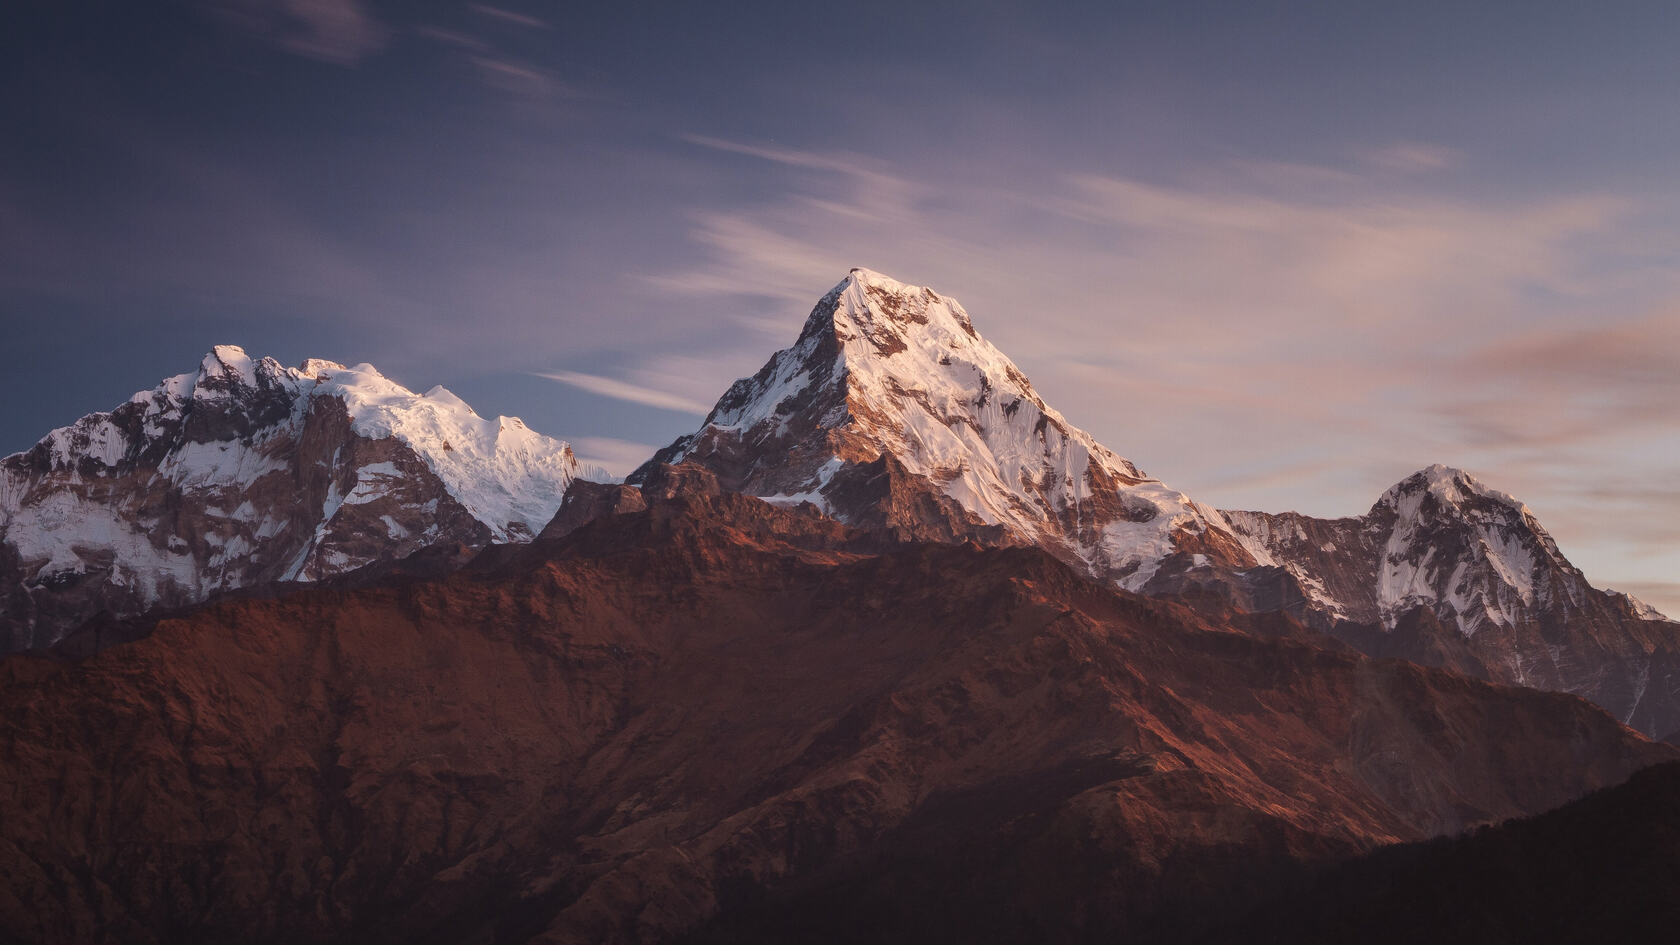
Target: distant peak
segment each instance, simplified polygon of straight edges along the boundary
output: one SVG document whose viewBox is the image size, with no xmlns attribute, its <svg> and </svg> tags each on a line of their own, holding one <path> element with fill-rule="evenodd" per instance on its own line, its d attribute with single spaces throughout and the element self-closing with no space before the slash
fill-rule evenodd
<svg viewBox="0 0 1680 945">
<path fill-rule="evenodd" d="M 1402 484 L 1411 485 L 1413 489 L 1423 488 L 1445 500 L 1457 502 L 1463 495 L 1478 495 L 1486 491 L 1481 482 L 1462 469 L 1442 464 L 1433 464 L 1409 476 Z"/>
<path fill-rule="evenodd" d="M 1680 623 L 1667 616 L 1656 608 L 1631 594 L 1610 588 L 1606 588 L 1606 593 L 1622 598 L 1640 619 L 1661 621 L 1669 623 Z"/>
<path fill-rule="evenodd" d="M 476 416 L 476 412 L 460 397 L 441 385 L 436 385 L 425 392 L 422 396 L 429 401 L 448 405 L 456 409 L 464 410 Z M 521 421 L 517 418 L 506 418 L 509 423 L 522 425 Z"/>
<path fill-rule="evenodd" d="M 343 364 L 330 360 L 314 358 L 309 358 L 301 362 L 297 370 L 302 375 L 317 379 L 337 373 L 344 372 L 348 370 Z"/>
<path fill-rule="evenodd" d="M 1420 496 L 1427 493 L 1443 505 L 1458 506 L 1473 497 L 1493 500 L 1520 511 L 1526 511 L 1526 506 L 1512 495 L 1488 486 L 1463 469 L 1442 464 L 1433 464 L 1414 473 L 1392 486 L 1379 501 L 1378 505 L 1399 508 L 1402 498 Z"/>
<path fill-rule="evenodd" d="M 229 369 L 236 370 L 251 363 L 251 359 L 242 347 L 234 345 L 216 345 L 201 359 L 200 376 L 213 376 L 225 374 Z"/>
<path fill-rule="evenodd" d="M 257 383 L 256 365 L 243 348 L 235 345 L 215 345 L 201 360 L 195 388 L 202 388 L 208 380 L 216 388 L 238 386 L 251 387 Z"/>
<path fill-rule="evenodd" d="M 1420 470 L 1416 475 L 1422 476 L 1432 482 L 1439 481 L 1466 480 L 1464 481 L 1475 482 L 1474 478 L 1460 468 L 1437 463 Z"/>
</svg>

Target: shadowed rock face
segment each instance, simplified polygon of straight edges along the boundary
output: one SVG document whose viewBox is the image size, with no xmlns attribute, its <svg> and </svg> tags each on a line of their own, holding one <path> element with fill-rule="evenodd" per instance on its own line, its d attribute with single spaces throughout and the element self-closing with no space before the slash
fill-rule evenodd
<svg viewBox="0 0 1680 945">
<path fill-rule="evenodd" d="M 1076 941 L 1092 930 L 1148 930 L 1271 869 L 1548 809 L 1677 752 L 1641 739 L 1582 701 L 1304 645 L 1283 625 L 1223 627 L 1183 606 L 1135 598 L 1082 578 L 1037 549 L 903 543 L 667 474 L 642 509 L 604 515 L 551 542 L 489 548 L 462 570 L 341 579 L 270 599 L 225 599 L 159 622 L 149 635 L 75 663 L 22 654 L 0 661 L 0 876 L 0 939 L 29 942 L 658 942 L 723 933 L 807 892 L 864 883 L 871 897 L 897 895 L 868 876 L 929 877 L 910 897 L 969 875 L 1006 932 L 1037 927 L 1047 941 Z M 879 914 L 921 915 L 922 898 L 893 899 Z"/>
<path fill-rule="evenodd" d="M 542 529 L 538 536 L 541 540 L 554 540 L 564 537 L 590 521 L 602 517 L 645 510 L 646 504 L 640 489 L 620 484 L 598 483 L 575 479 L 565 492 L 555 517 Z"/>
<path fill-rule="evenodd" d="M 1468 835 L 1386 849 L 1352 862 L 1340 863 L 1203 939 L 1209 943 L 1413 943 L 1656 942 L 1670 939 L 1680 919 L 1680 764 L 1668 763 L 1636 773 L 1627 783 L 1598 792 L 1553 812 L 1478 830 Z"/>
</svg>

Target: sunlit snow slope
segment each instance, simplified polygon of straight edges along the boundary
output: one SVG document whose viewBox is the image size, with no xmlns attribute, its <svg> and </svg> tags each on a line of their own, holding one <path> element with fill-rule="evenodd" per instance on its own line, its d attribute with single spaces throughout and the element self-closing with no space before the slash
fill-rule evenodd
<svg viewBox="0 0 1680 945">
<path fill-rule="evenodd" d="M 415 395 L 366 364 L 351 367 L 313 358 L 292 369 L 232 346 L 217 346 L 194 372 L 171 377 L 111 412 L 91 415 L 50 433 L 30 450 L 0 460 L 0 598 L 9 649 L 46 645 L 71 626 L 102 610 L 117 614 L 194 601 L 216 591 L 266 582 L 317 579 L 440 544 L 528 539 L 550 519 L 578 466 L 568 445 L 534 432 L 516 418 L 484 418 L 443 387 Z"/>
<path fill-rule="evenodd" d="M 992 528 L 1014 541 L 1038 545 L 1132 590 L 1145 589 L 1167 561 L 1249 567 L 1259 562 L 1232 536 L 1220 513 L 1153 479 L 1070 423 L 1043 401 L 1013 362 L 981 336 L 960 304 L 925 287 L 907 285 L 868 270 L 855 269 L 816 305 L 794 346 L 776 353 L 756 375 L 739 381 L 720 399 L 700 430 L 660 452 L 658 462 L 694 461 L 709 466 L 729 488 L 781 501 L 811 501 L 845 522 L 860 523 L 876 513 L 883 494 L 867 488 L 862 468 L 890 463 L 878 476 L 896 476 L 932 493 L 936 501 L 909 502 L 901 486 L 886 500 L 896 504 L 886 523 L 914 532 Z"/>
</svg>

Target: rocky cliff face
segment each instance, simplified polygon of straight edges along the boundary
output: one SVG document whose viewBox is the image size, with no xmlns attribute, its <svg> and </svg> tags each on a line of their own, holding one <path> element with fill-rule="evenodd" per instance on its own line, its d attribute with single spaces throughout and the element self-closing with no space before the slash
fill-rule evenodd
<svg viewBox="0 0 1680 945">
<path fill-rule="evenodd" d="M 98 612 L 122 615 L 198 601 L 218 591 L 272 582 L 314 580 L 435 545 L 528 539 L 551 517 L 578 467 L 567 445 L 529 430 L 516 418 L 483 419 L 443 387 L 419 396 L 391 382 L 368 365 L 352 367 L 315 359 L 293 369 L 224 345 L 207 354 L 197 372 L 170 378 L 110 412 L 91 415 L 48 435 L 32 448 L 0 462 L 0 652 L 44 646 Z"/>
<path fill-rule="evenodd" d="M 1257 555 L 1269 555 L 1299 587 L 1297 611 L 1307 619 L 1366 650 L 1455 668 L 1498 681 L 1575 693 L 1600 704 L 1627 723 L 1658 737 L 1680 729 L 1680 627 L 1626 595 L 1598 590 L 1567 560 L 1525 504 L 1459 470 L 1436 465 L 1410 476 L 1387 491 L 1363 518 L 1322 520 L 1291 513 L 1224 512 L 1228 522 Z"/>
<path fill-rule="evenodd" d="M 1077 575 L 1037 549 L 899 542 L 722 490 L 704 474 L 659 468 L 635 508 L 602 490 L 601 513 L 552 541 L 494 547 L 445 575 L 344 576 L 273 598 L 225 598 L 162 621 L 144 638 L 73 663 L 18 653 L 0 662 L 0 793 L 0 939 L 24 942 L 656 942 L 820 940 L 798 917 L 834 916 L 879 941 L 1146 941 L 1174 921 L 1236 907 L 1288 866 L 1546 809 L 1677 753 L 1639 738 L 1578 698 L 1505 687 L 1215 624 L 1184 606 L 1134 597 Z"/>
</svg>

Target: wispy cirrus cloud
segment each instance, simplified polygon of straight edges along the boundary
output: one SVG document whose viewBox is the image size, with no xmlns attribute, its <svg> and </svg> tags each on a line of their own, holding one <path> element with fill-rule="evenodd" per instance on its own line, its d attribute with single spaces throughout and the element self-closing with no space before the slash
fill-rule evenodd
<svg viewBox="0 0 1680 945">
<path fill-rule="evenodd" d="M 930 189 L 891 171 L 886 162 L 859 154 L 817 152 L 747 143 L 696 134 L 684 134 L 680 140 L 710 150 L 748 157 L 789 168 L 817 172 L 839 182 L 839 187 L 822 187 L 818 178 L 819 192 L 799 194 L 794 200 L 820 212 L 872 223 L 911 222 L 918 202 Z"/>
<path fill-rule="evenodd" d="M 468 22 L 445 27 L 430 22 L 411 28 L 414 35 L 438 45 L 460 57 L 483 86 L 524 99 L 574 99 L 583 97 L 579 90 L 563 80 L 555 69 L 511 50 L 523 45 L 504 36 L 490 37 L 496 32 L 482 30 L 481 25 Z M 498 22 L 534 29 L 549 29 L 547 22 L 509 10 L 481 5 L 471 5 L 468 10 Z"/>
<path fill-rule="evenodd" d="M 622 477 L 627 475 L 653 455 L 657 448 L 651 445 L 617 438 L 594 436 L 584 436 L 570 441 L 575 453 L 582 465 L 597 466 L 614 476 Z"/>
<path fill-rule="evenodd" d="M 692 239 L 707 250 L 704 263 L 678 270 L 648 274 L 645 281 L 655 289 L 674 295 L 755 295 L 794 308 L 814 301 L 812 287 L 832 285 L 854 264 L 890 269 L 889 255 L 860 253 L 840 248 L 848 234 L 898 225 L 908 232 L 926 222 L 916 210 L 925 188 L 889 170 L 885 162 L 857 155 L 824 153 L 748 143 L 689 133 L 680 138 L 691 145 L 811 174 L 792 188 L 786 202 L 754 211 L 710 210 L 693 213 Z"/>
<path fill-rule="evenodd" d="M 1435 409 L 1445 427 L 1461 429 L 1467 438 L 1487 445 L 1548 451 L 1566 446 L 1647 433 L 1680 442 L 1680 309 L 1666 309 L 1642 318 L 1588 326 L 1552 326 L 1516 333 L 1454 358 L 1453 402 L 1440 402 Z M 1463 404 L 1472 403 L 1476 409 L 1466 412 Z"/>
<path fill-rule="evenodd" d="M 611 378 L 579 372 L 561 371 L 533 372 L 534 376 L 540 377 L 573 387 L 595 395 L 677 412 L 702 415 L 710 411 L 709 405 L 668 391 Z"/>
<path fill-rule="evenodd" d="M 766 223 L 734 213 L 699 213 L 691 236 L 714 253 L 713 263 L 645 277 L 650 286 L 673 295 L 756 295 L 771 298 L 791 306 L 813 301 L 812 287 L 834 282 L 844 273 L 839 257 L 832 249 L 781 231 Z"/>
<path fill-rule="evenodd" d="M 883 162 L 858 155 L 830 154 L 752 144 L 698 134 L 683 134 L 681 139 L 695 145 L 719 151 L 753 157 L 783 165 L 832 172 L 900 187 L 906 186 L 902 179 L 883 171 Z"/>
<path fill-rule="evenodd" d="M 430 25 L 419 25 L 412 28 L 415 35 L 454 48 L 482 53 L 491 50 L 491 45 L 488 41 L 466 32 Z"/>
<path fill-rule="evenodd" d="M 502 22 L 531 29 L 546 30 L 552 28 L 550 23 L 535 16 L 501 7 L 479 3 L 472 3 L 467 6 L 473 13 Z"/>
<path fill-rule="evenodd" d="M 539 98 L 558 96 L 572 97 L 576 94 L 551 71 L 532 64 L 504 56 L 488 54 L 473 54 L 469 58 L 485 85 L 511 94 Z"/>
<path fill-rule="evenodd" d="M 369 13 L 360 0 L 211 0 L 209 7 L 230 22 L 288 52 L 345 66 L 353 66 L 384 47 L 390 34 L 386 25 Z"/>
<path fill-rule="evenodd" d="M 1405 174 L 1434 172 L 1448 168 L 1461 158 L 1455 150 L 1437 145 L 1409 142 L 1372 150 L 1366 153 L 1366 159 L 1374 166 L 1383 170 Z"/>
<path fill-rule="evenodd" d="M 1443 326 L 1451 318 L 1460 331 L 1472 331 L 1513 312 L 1537 288 L 1556 294 L 1580 294 L 1595 275 L 1573 257 L 1571 242 L 1611 231 L 1628 204 L 1620 198 L 1588 195 L 1515 206 L 1484 206 L 1370 188 L 1336 200 L 1313 194 L 1276 196 L 1229 190 L 1189 189 L 1107 177 L 1072 177 L 1072 193 L 1057 204 L 1067 216 L 1111 228 L 1107 241 L 1136 278 L 1127 295 L 1154 308 L 1209 325 L 1228 325 L 1240 310 L 1251 327 L 1260 318 L 1271 328 L 1329 323 L 1339 335 L 1364 326 Z M 1457 314 L 1469 309 L 1485 314 L 1467 319 Z"/>
</svg>

